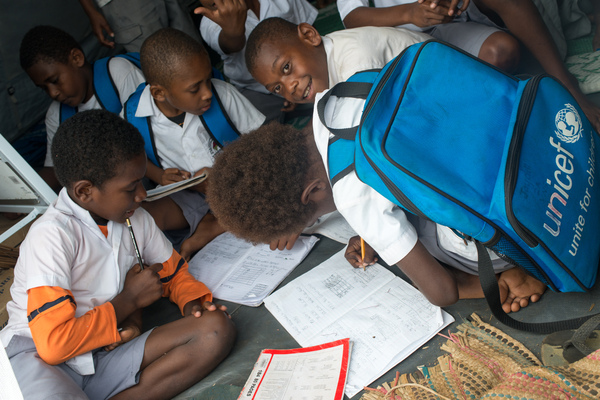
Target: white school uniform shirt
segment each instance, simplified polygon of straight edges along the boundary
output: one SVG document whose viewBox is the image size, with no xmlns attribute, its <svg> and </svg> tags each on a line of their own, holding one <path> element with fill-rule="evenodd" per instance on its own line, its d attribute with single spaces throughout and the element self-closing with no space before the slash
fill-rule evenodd
<svg viewBox="0 0 600 400">
<path fill-rule="evenodd" d="M 264 86 L 259 83 L 252 77 L 247 68 L 245 61 L 245 46 L 241 51 L 230 54 L 226 54 L 221 50 L 218 39 L 222 29 L 218 24 L 208 18 L 204 17 L 200 24 L 200 31 L 201 35 L 208 45 L 220 55 L 224 63 L 224 73 L 231 83 L 237 87 L 244 88 L 263 93 L 269 93 Z M 315 7 L 305 0 L 260 0 L 260 16 L 256 16 L 253 11 L 248 10 L 245 25 L 245 31 L 246 41 L 252 31 L 258 24 L 262 20 L 272 17 L 279 17 L 295 24 L 299 24 L 303 22 L 311 24 L 315 21 L 318 13 Z"/>
<path fill-rule="evenodd" d="M 154 136 L 156 151 L 163 169 L 170 168 L 178 168 L 189 172 L 193 174 L 205 167 L 209 167 L 213 165 L 215 155 L 220 151 L 220 147 L 216 145 L 206 130 L 198 116 L 186 112 L 183 127 L 181 127 L 167 118 L 156 105 L 150 91 L 149 84 L 142 92 L 135 117 L 151 117 L 151 126 Z M 212 83 L 220 98 L 224 109 L 240 133 L 244 134 L 261 126 L 266 118 L 252 104 L 231 85 L 226 82 L 216 79 L 212 79 Z M 217 100 L 213 98 L 212 107 Z"/>
<path fill-rule="evenodd" d="M 108 68 L 120 98 L 121 104 L 124 104 L 130 96 L 145 79 L 140 69 L 125 59 L 120 57 L 113 57 L 108 64 Z M 47 151 L 44 166 L 49 167 L 53 166 L 51 155 L 51 146 L 53 138 L 60 123 L 60 109 L 61 103 L 55 100 L 50 105 L 47 111 L 45 122 L 47 134 Z M 94 94 L 87 102 L 80 104 L 77 108 L 78 112 L 102 108 Z"/>
<path fill-rule="evenodd" d="M 449 228 L 411 215 L 410 220 L 401 208 L 358 179 L 356 173 L 352 171 L 333 185 L 333 196 L 336 208 L 358 235 L 362 237 L 379 255 L 389 265 L 396 264 L 412 250 L 419 239 L 431 254 L 438 259 L 456 268 L 471 274 L 477 274 L 477 250 L 474 243 L 466 243 Z M 331 96 L 325 109 L 325 121 L 330 128 L 346 128 L 359 125 L 365 100 L 357 99 L 341 99 Z M 315 142 L 328 174 L 328 149 L 329 139 L 333 136 L 321 121 L 316 106 L 313 116 L 313 127 Z M 494 269 L 498 272 L 509 268 L 510 266 L 493 253 L 488 251 L 493 261 Z M 316 104 L 327 91 L 316 95 Z"/>
<path fill-rule="evenodd" d="M 369 0 L 337 0 L 337 5 L 341 20 L 343 21 L 350 12 L 359 7 L 369 7 Z M 406 4 L 415 3 L 417 0 L 373 0 L 373 3 L 376 8 L 390 7 L 402 4 Z M 405 24 L 397 26 L 416 31 L 422 31 L 428 28 L 422 28 L 417 26 L 413 24 Z"/>
<path fill-rule="evenodd" d="M 7 346 L 14 335 L 32 338 L 27 319 L 27 293 L 29 289 L 44 286 L 56 286 L 72 291 L 77 307 L 75 317 L 80 317 L 90 310 L 109 301 L 122 291 L 127 273 L 131 267 L 137 263 L 135 252 L 127 225 L 110 221 L 107 226 L 109 235 L 105 237 L 89 212 L 78 205 L 70 198 L 64 187 L 54 203 L 49 207 L 41 218 L 33 224 L 20 248 L 20 254 L 15 269 L 15 277 L 11 289 L 12 300 L 7 303 L 9 318 L 7 326 L 0 332 L 2 345 Z M 163 263 L 172 256 L 172 245 L 158 228 L 149 214 L 143 208 L 138 208 L 130 219 L 135 232 L 137 243 L 146 264 Z M 68 360 L 66 363 L 77 372 L 83 375 L 94 374 L 94 366 L 91 351 Z"/>
<path fill-rule="evenodd" d="M 431 39 L 431 36 L 421 32 L 415 32 L 405 29 L 400 29 L 389 27 L 362 27 L 333 32 L 322 37 L 327 59 L 328 74 L 330 87 L 347 79 L 357 72 L 362 71 L 382 68 L 390 61 L 411 45 Z"/>
</svg>

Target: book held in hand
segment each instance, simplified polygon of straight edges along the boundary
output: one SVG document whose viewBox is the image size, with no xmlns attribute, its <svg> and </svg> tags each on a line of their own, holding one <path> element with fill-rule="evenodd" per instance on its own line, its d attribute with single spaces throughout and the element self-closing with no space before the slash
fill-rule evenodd
<svg viewBox="0 0 600 400">
<path fill-rule="evenodd" d="M 184 180 L 167 185 L 157 187 L 153 189 L 147 191 L 147 196 L 145 200 L 149 202 L 154 201 L 167 196 L 174 193 L 191 187 L 201 183 L 209 176 L 205 173 L 200 175 Z"/>
</svg>

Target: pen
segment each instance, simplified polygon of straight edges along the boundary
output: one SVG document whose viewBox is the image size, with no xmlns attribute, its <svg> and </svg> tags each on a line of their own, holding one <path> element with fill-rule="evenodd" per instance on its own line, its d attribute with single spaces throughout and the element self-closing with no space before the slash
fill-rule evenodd
<svg viewBox="0 0 600 400">
<path fill-rule="evenodd" d="M 366 266 L 364 265 L 365 251 L 365 245 L 364 240 L 361 236 L 361 256 L 363 264 L 363 270 L 366 270 Z"/>
<path fill-rule="evenodd" d="M 139 250 L 132 226 L 130 221 L 127 217 L 126 221 L 130 234 L 131 237 L 138 262 L 142 271 L 144 268 L 143 261 L 140 253 Z"/>
</svg>

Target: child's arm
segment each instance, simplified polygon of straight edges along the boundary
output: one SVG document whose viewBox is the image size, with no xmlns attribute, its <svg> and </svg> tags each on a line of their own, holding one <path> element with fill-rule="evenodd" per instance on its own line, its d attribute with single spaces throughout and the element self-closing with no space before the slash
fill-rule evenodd
<svg viewBox="0 0 600 400">
<path fill-rule="evenodd" d="M 187 262 L 181 257 L 177 251 L 173 250 L 171 257 L 167 261 L 162 264 L 163 268 L 160 274 L 163 285 L 163 297 L 169 297 L 171 301 L 178 305 L 183 315 L 190 315 L 185 312 L 191 312 L 190 306 L 201 304 L 212 301 L 212 292 L 201 282 L 200 282 L 189 273 Z M 194 301 L 195 302 L 186 308 L 187 304 Z"/>
<path fill-rule="evenodd" d="M 194 10 L 194 13 L 201 14 L 213 21 L 222 28 L 218 40 L 221 50 L 226 54 L 230 54 L 238 52 L 244 48 L 246 39 L 245 34 L 245 25 L 248 9 L 245 1 L 231 0 L 215 0 L 214 7 L 210 8 L 203 7 L 199 7 Z"/>
<path fill-rule="evenodd" d="M 178 168 L 168 168 L 164 170 L 149 161 L 147 162 L 146 177 L 160 185 L 164 186 L 172 183 L 181 181 L 189 178 L 192 176 L 189 172 L 177 169 Z"/>
<path fill-rule="evenodd" d="M 432 3 L 427 1 L 422 3 L 417 2 L 397 5 L 389 7 L 359 7 L 350 12 L 344 19 L 343 22 L 346 28 L 353 28 L 365 26 L 390 26 L 392 27 L 400 25 L 411 24 L 421 27 L 427 27 L 442 23 L 450 22 L 453 18 L 448 16 L 449 10 L 449 6 L 447 2 L 441 4 L 434 8 L 431 8 Z"/>
<path fill-rule="evenodd" d="M 75 314 L 77 306 L 73 294 L 68 290 L 59 287 L 51 286 L 34 287 L 28 291 L 28 307 L 29 325 L 36 348 L 42 359 L 48 363 L 54 365 L 64 362 L 76 356 L 92 350 L 121 340 L 117 327 L 134 312 L 141 308 L 149 305 L 160 297 L 162 293 L 162 286 L 156 272 L 162 268 L 161 264 L 156 264 L 141 271 L 137 266 L 131 269 L 127 275 L 123 291 L 112 300 L 96 307 L 79 317 Z"/>
<path fill-rule="evenodd" d="M 111 28 L 109 24 L 101 12 L 97 10 L 95 5 L 92 0 L 79 0 L 81 5 L 88 17 L 94 33 L 98 40 L 102 45 L 113 49 L 115 45 L 113 41 L 108 40 L 105 36 L 105 32 L 109 36 L 114 38 L 114 33 Z"/>
</svg>

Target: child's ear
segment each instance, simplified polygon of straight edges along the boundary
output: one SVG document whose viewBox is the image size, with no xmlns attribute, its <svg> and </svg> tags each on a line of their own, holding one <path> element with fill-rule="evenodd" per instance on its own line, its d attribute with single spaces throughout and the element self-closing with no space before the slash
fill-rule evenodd
<svg viewBox="0 0 600 400">
<path fill-rule="evenodd" d="M 91 181 L 87 180 L 82 180 L 75 182 L 72 186 L 72 193 L 75 198 L 81 203 L 86 203 L 92 200 L 92 194 L 94 187 Z"/>
<path fill-rule="evenodd" d="M 318 203 L 322 201 L 325 194 L 324 190 L 328 184 L 322 180 L 317 178 L 310 181 L 304 189 L 301 196 L 301 200 L 302 204 L 306 205 L 311 202 Z"/>
<path fill-rule="evenodd" d="M 81 67 L 86 64 L 85 63 L 85 56 L 81 50 L 77 48 L 73 48 L 71 51 L 69 58 L 72 65 L 77 67 Z"/>
<path fill-rule="evenodd" d="M 153 98 L 158 102 L 164 102 L 165 100 L 166 91 L 164 87 L 160 85 L 156 85 L 152 84 L 150 86 L 150 92 Z"/>
<path fill-rule="evenodd" d="M 311 25 L 307 23 L 300 23 L 297 28 L 298 32 L 298 36 L 301 41 L 315 47 L 319 46 L 321 44 L 322 40 L 321 36 L 315 28 Z"/>
</svg>

